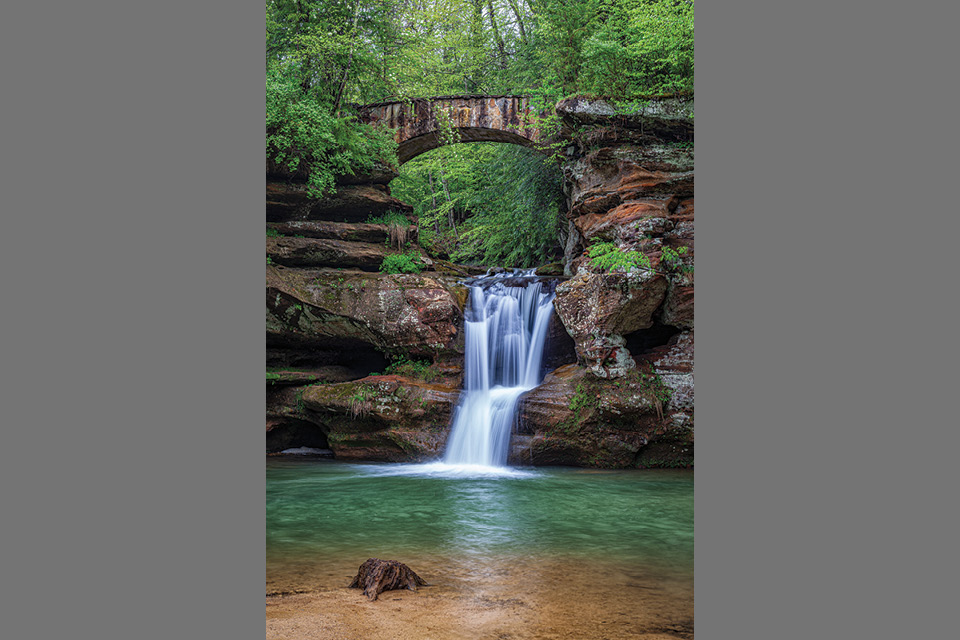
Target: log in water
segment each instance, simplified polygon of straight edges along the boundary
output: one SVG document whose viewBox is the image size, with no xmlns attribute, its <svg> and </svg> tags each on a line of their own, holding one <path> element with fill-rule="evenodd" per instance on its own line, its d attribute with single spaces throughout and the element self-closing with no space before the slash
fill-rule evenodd
<svg viewBox="0 0 960 640">
<path fill-rule="evenodd" d="M 417 586 L 427 586 L 426 582 L 406 565 L 400 562 L 392 560 L 381 560 L 377 558 L 370 558 L 360 566 L 356 576 L 347 588 L 362 588 L 366 596 L 371 600 L 377 600 L 380 593 L 387 590 L 406 589 L 417 592 Z"/>
</svg>

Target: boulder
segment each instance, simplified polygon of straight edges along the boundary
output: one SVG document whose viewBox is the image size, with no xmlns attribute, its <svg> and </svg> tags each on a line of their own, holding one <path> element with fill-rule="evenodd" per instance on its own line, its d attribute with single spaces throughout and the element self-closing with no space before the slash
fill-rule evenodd
<svg viewBox="0 0 960 640">
<path fill-rule="evenodd" d="M 576 365 L 563 366 L 548 374 L 541 385 L 521 397 L 518 433 L 511 441 L 510 463 L 517 464 L 593 466 L 622 468 L 635 466 L 641 453 L 651 444 L 671 441 L 672 424 L 667 423 L 671 390 L 649 363 L 641 363 L 641 367 L 616 380 L 596 378 L 585 369 Z"/>
<path fill-rule="evenodd" d="M 556 262 L 540 266 L 535 270 L 535 274 L 539 276 L 564 276 L 563 263 Z"/>
<path fill-rule="evenodd" d="M 672 127 L 692 136 L 694 112 L 694 97 L 690 96 L 648 99 L 636 105 L 628 111 L 604 99 L 582 96 L 573 96 L 559 101 L 555 107 L 556 112 L 566 124 L 574 126 L 595 125 L 607 125 L 614 122 L 622 126 L 637 128 L 658 128 L 658 134 L 662 135 Z"/>
<path fill-rule="evenodd" d="M 451 278 L 431 277 L 420 274 L 372 274 L 342 271 L 286 269 L 266 265 L 267 344 L 302 349 L 312 346 L 326 348 L 365 344 L 385 353 L 437 360 L 462 357 L 462 303 L 466 299 L 457 291 L 464 288 Z"/>
<path fill-rule="evenodd" d="M 422 461 L 442 456 L 450 426 L 452 411 L 459 398 L 459 389 L 449 385 L 393 375 L 372 376 L 351 382 L 311 386 L 304 389 L 302 395 L 303 412 L 307 419 L 321 426 L 337 459 L 373 460 L 399 462 Z"/>
<path fill-rule="evenodd" d="M 628 273 L 593 273 L 583 270 L 577 275 L 558 286 L 554 303 L 558 316 L 575 343 L 578 358 L 594 375 L 604 378 L 622 376 L 635 365 L 624 338 L 625 334 L 652 326 L 654 313 L 663 301 L 668 282 L 664 276 L 646 271 L 632 271 Z"/>
</svg>

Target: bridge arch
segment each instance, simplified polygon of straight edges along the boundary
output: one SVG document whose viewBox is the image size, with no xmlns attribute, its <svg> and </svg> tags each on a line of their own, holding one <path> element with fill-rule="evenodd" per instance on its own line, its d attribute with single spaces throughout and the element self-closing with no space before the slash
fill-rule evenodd
<svg viewBox="0 0 960 640">
<path fill-rule="evenodd" d="M 443 139 L 442 132 L 447 125 L 459 133 L 457 142 L 493 141 L 537 148 L 538 132 L 533 121 L 538 114 L 530 108 L 528 98 L 524 96 L 496 96 L 462 95 L 417 99 L 406 102 L 395 101 L 364 105 L 358 110 L 361 121 L 376 126 L 386 126 L 396 129 L 395 138 L 398 144 L 398 161 L 402 164 L 421 154 L 450 143 Z"/>
</svg>

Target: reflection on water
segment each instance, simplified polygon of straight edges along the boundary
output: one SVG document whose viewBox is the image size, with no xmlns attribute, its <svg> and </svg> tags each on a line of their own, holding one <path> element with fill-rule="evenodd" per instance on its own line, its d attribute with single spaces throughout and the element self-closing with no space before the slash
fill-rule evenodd
<svg viewBox="0 0 960 640">
<path fill-rule="evenodd" d="M 334 461 L 272 458 L 267 460 L 267 591 L 291 591 L 341 587 L 368 556 L 402 560 L 421 573 L 440 567 L 450 580 L 494 579 L 505 565 L 521 569 L 545 560 L 565 559 L 615 564 L 627 572 L 654 573 L 693 585 L 693 472 L 680 471 L 604 471 L 573 469 L 508 470 L 500 475 L 473 474 L 436 465 L 359 465 Z"/>
</svg>

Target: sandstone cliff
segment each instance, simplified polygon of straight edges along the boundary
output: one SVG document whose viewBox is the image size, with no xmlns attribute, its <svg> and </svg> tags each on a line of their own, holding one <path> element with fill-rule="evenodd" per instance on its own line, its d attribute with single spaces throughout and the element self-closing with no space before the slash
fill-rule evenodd
<svg viewBox="0 0 960 640">
<path fill-rule="evenodd" d="M 537 273 L 565 275 L 557 288 L 556 313 L 545 354 L 546 379 L 522 398 L 509 461 L 514 464 L 644 467 L 688 466 L 693 464 L 694 200 L 692 101 L 653 101 L 636 114 L 624 115 L 603 101 L 573 98 L 556 105 L 569 142 L 563 167 L 569 224 L 563 265 L 547 265 Z M 441 455 L 462 382 L 464 308 L 469 290 L 459 281 L 478 269 L 425 259 L 422 274 L 388 275 L 377 272 L 384 256 L 399 251 L 387 225 L 367 224 L 368 216 L 399 211 L 414 222 L 406 239 L 416 249 L 416 226 L 409 207 L 388 194 L 389 172 L 344 181 L 333 196 L 319 200 L 309 199 L 295 177 L 267 171 L 267 452 L 301 445 L 330 449 L 342 460 L 423 461 Z M 620 250 L 642 252 L 652 269 L 609 273 L 594 267 L 585 252 L 597 243 L 612 243 Z M 387 369 L 396 357 L 417 360 L 416 365 L 388 373 Z"/>
</svg>

